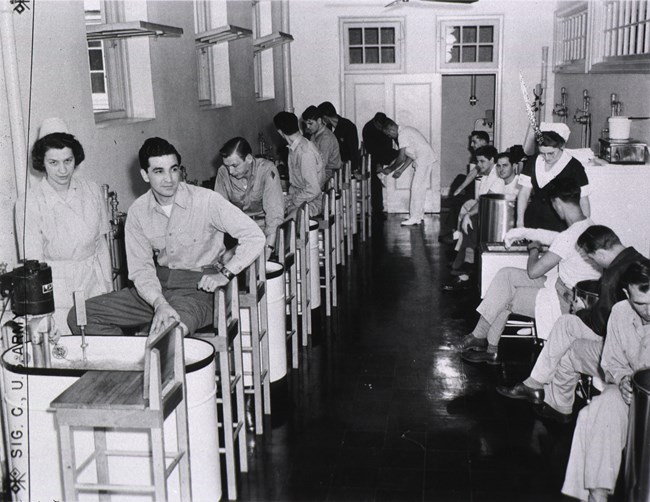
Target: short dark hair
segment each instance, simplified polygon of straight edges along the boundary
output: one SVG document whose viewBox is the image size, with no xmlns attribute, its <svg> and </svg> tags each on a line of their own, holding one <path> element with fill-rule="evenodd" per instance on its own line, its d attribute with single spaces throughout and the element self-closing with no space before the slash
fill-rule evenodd
<svg viewBox="0 0 650 502">
<path fill-rule="evenodd" d="M 511 155 L 512 162 L 515 163 L 519 162 L 527 158 L 527 156 L 523 149 L 522 145 L 512 145 L 508 150 L 508 151 Z"/>
<path fill-rule="evenodd" d="M 541 140 L 538 146 L 543 146 L 557 148 L 563 148 L 567 142 L 557 132 L 553 131 L 543 131 L 541 134 Z"/>
<path fill-rule="evenodd" d="M 164 139 L 157 137 L 148 138 L 143 144 L 139 151 L 139 163 L 142 170 L 147 171 L 149 167 L 149 158 L 154 157 L 159 157 L 167 155 L 175 155 L 177 159 L 177 163 L 181 165 L 181 156 L 173 145 Z"/>
<path fill-rule="evenodd" d="M 85 158 L 85 154 L 82 146 L 78 140 L 71 134 L 60 132 L 56 132 L 47 135 L 37 140 L 32 149 L 32 163 L 35 170 L 41 172 L 45 172 L 44 157 L 48 150 L 53 149 L 58 149 L 71 148 L 75 161 L 75 169 Z"/>
<path fill-rule="evenodd" d="M 316 120 L 320 118 L 322 118 L 322 114 L 316 106 L 312 105 L 306 108 L 301 117 L 304 121 L 311 120 Z"/>
<path fill-rule="evenodd" d="M 488 145 L 490 141 L 489 135 L 486 131 L 480 130 L 475 130 L 471 132 L 470 137 L 470 138 L 475 137 L 483 141 Z"/>
<path fill-rule="evenodd" d="M 219 152 L 220 156 L 223 158 L 229 157 L 235 153 L 243 160 L 250 154 L 252 155 L 252 149 L 250 145 L 246 139 L 242 137 L 234 137 L 226 142 L 221 148 Z"/>
<path fill-rule="evenodd" d="M 488 159 L 495 161 L 498 154 L 497 150 L 494 146 L 490 145 L 487 145 L 477 148 L 474 153 L 475 157 L 482 156 Z"/>
<path fill-rule="evenodd" d="M 549 200 L 557 198 L 565 202 L 569 202 L 578 205 L 581 197 L 581 188 L 574 179 L 568 178 L 559 180 L 556 178 L 549 183 L 546 188 L 546 193 Z"/>
<path fill-rule="evenodd" d="M 381 130 L 385 133 L 385 132 L 388 127 L 397 126 L 396 122 L 395 122 L 391 119 L 387 117 L 386 116 L 383 120 L 379 121 L 378 121 L 381 126 Z"/>
<path fill-rule="evenodd" d="M 623 288 L 629 291 L 629 286 L 632 285 L 637 286 L 641 292 L 646 293 L 650 288 L 650 260 L 645 258 L 632 262 L 623 273 L 620 279 L 620 283 Z"/>
<path fill-rule="evenodd" d="M 608 227 L 601 225 L 592 225 L 585 230 L 579 237 L 576 244 L 587 254 L 591 254 L 600 249 L 608 250 L 617 245 L 621 245 L 621 242 L 618 236 Z"/>
<path fill-rule="evenodd" d="M 513 164 L 516 162 L 513 158 L 513 154 L 511 152 L 505 151 L 507 152 L 501 152 L 497 154 L 494 158 L 495 162 L 502 158 L 507 158 L 510 163 Z"/>
<path fill-rule="evenodd" d="M 334 117 L 337 116 L 337 112 L 334 106 L 331 102 L 327 101 L 326 101 L 318 105 L 318 110 L 321 112 L 322 116 Z"/>
<path fill-rule="evenodd" d="M 273 120 L 275 125 L 276 129 L 282 132 L 287 135 L 295 134 L 295 133 L 299 132 L 299 126 L 297 117 L 294 113 L 282 111 L 275 115 Z"/>
</svg>

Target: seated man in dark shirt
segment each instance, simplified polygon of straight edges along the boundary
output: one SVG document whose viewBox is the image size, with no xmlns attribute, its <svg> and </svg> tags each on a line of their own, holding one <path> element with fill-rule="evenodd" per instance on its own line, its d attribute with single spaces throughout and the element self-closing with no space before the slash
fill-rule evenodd
<svg viewBox="0 0 650 502">
<path fill-rule="evenodd" d="M 332 103 L 326 101 L 319 105 L 318 109 L 321 113 L 323 119 L 333 131 L 339 143 L 340 155 L 343 162 L 350 161 L 353 172 L 359 172 L 359 144 L 357 128 L 353 122 L 337 114 L 336 110 Z"/>
<path fill-rule="evenodd" d="M 393 147 L 393 140 L 381 131 L 381 123 L 387 118 L 384 113 L 378 112 L 363 128 L 362 132 L 363 144 L 365 149 L 371 156 L 371 196 L 373 211 L 379 217 L 383 216 L 383 186 L 381 181 L 377 175 L 382 166 L 391 164 L 398 154 L 398 150 Z"/>
<path fill-rule="evenodd" d="M 604 269 L 600 282 L 599 297 L 595 304 L 588 308 L 583 308 L 572 314 L 563 315 L 555 323 L 547 341 L 537 360 L 529 378 L 511 388 L 502 386 L 497 386 L 497 392 L 507 397 L 526 400 L 539 405 L 535 410 L 543 416 L 555 419 L 561 422 L 569 422 L 572 412 L 576 386 L 581 372 L 599 377 L 599 364 L 609 318 L 613 305 L 625 298 L 620 282 L 621 276 L 631 262 L 643 259 L 642 255 L 632 247 L 624 247 L 615 233 L 607 227 L 600 225 L 595 225 L 586 229 L 578 238 L 577 246 L 583 250 L 589 258 Z"/>
</svg>

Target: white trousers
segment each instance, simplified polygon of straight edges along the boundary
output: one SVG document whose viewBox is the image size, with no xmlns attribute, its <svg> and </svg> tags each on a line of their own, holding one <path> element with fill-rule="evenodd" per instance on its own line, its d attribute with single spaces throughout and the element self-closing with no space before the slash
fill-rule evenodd
<svg viewBox="0 0 650 502">
<path fill-rule="evenodd" d="M 422 163 L 424 164 L 417 163 L 416 166 L 414 162 L 414 173 L 412 178 L 410 191 L 409 216 L 410 219 L 422 220 L 424 217 L 424 210 L 427 186 L 429 186 L 431 174 L 434 162 Z"/>
<path fill-rule="evenodd" d="M 579 415 L 574 433 L 571 450 L 566 472 L 562 493 L 581 500 L 588 500 L 589 490 L 599 488 L 614 491 L 621 463 L 622 451 L 626 444 L 627 436 L 629 406 L 624 402 L 616 385 L 607 385 L 602 394 L 594 398 L 590 405 L 582 409 Z"/>
</svg>

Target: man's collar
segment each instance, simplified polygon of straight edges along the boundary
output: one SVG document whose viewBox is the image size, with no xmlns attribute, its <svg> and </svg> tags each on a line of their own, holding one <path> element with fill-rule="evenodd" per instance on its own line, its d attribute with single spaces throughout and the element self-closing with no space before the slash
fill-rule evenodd
<svg viewBox="0 0 650 502">
<path fill-rule="evenodd" d="M 190 192 L 185 182 L 180 182 L 172 203 L 177 205 L 185 209 L 189 206 L 190 202 L 191 196 Z M 153 210 L 160 205 L 156 199 L 153 190 L 149 189 L 149 199 L 148 203 L 149 209 Z"/>
<path fill-rule="evenodd" d="M 297 135 L 294 141 L 289 144 L 289 149 L 293 151 L 294 150 L 297 148 L 299 142 L 304 138 L 302 135 L 298 134 Z"/>
</svg>

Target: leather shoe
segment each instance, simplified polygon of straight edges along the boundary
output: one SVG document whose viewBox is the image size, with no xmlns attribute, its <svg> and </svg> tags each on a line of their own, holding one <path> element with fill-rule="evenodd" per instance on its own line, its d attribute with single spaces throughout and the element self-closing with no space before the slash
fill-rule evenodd
<svg viewBox="0 0 650 502">
<path fill-rule="evenodd" d="M 466 351 L 461 354 L 462 359 L 465 361 L 475 363 L 482 363 L 484 362 L 491 365 L 496 365 L 500 363 L 497 352 L 488 352 Z"/>
<path fill-rule="evenodd" d="M 550 419 L 559 423 L 564 424 L 568 424 L 572 419 L 572 414 L 565 414 L 558 411 L 546 403 L 545 402 L 533 407 L 534 411 L 539 417 L 544 418 Z"/>
<path fill-rule="evenodd" d="M 447 283 L 442 286 L 442 290 L 449 292 L 464 291 L 469 289 L 473 286 L 469 279 L 465 280 L 461 280 L 458 276 L 451 281 Z"/>
<path fill-rule="evenodd" d="M 471 333 L 462 338 L 460 342 L 454 345 L 454 348 L 460 351 L 474 350 L 475 351 L 483 351 L 487 350 L 487 339 L 483 338 L 477 338 Z"/>
<path fill-rule="evenodd" d="M 544 397 L 544 389 L 534 389 L 527 386 L 523 383 L 519 383 L 512 387 L 500 386 L 496 386 L 496 391 L 501 395 L 509 398 L 526 400 L 534 404 L 542 404 Z"/>
</svg>

